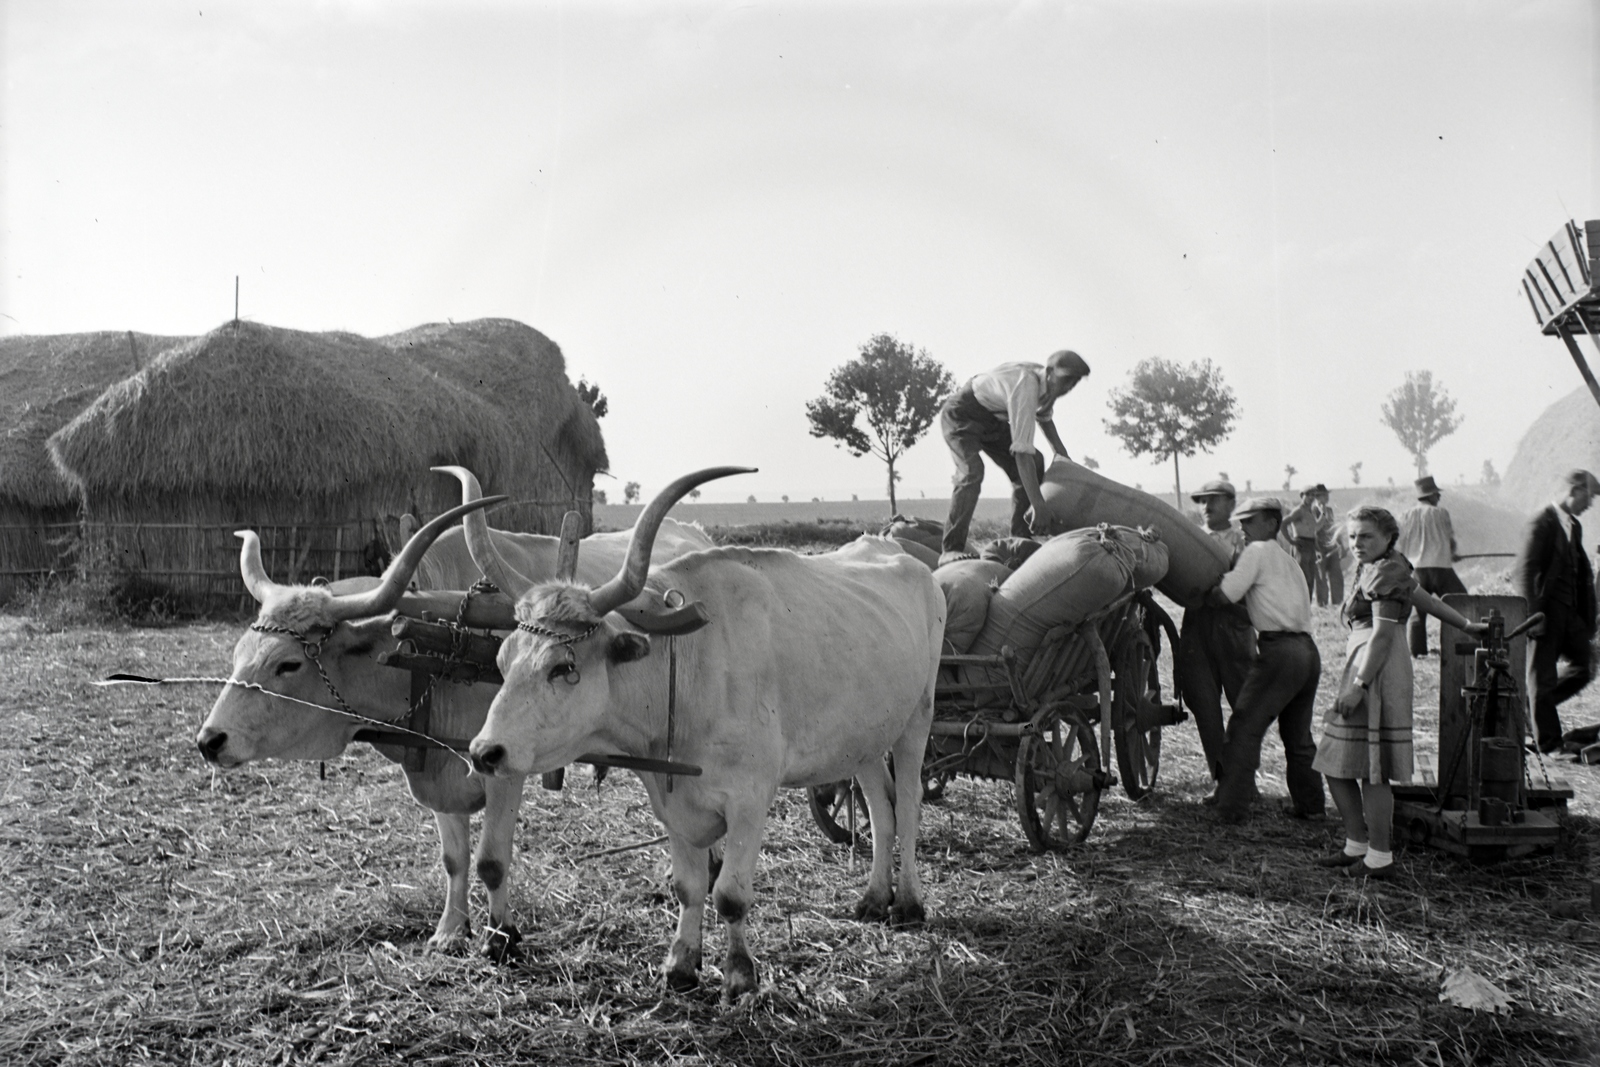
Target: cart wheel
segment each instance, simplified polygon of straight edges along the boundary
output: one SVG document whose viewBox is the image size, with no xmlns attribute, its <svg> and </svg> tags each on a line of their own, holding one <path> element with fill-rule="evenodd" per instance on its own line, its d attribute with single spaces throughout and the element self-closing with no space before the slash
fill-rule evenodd
<svg viewBox="0 0 1600 1067">
<path fill-rule="evenodd" d="M 1160 705 L 1160 690 L 1150 688 L 1154 656 L 1148 636 L 1141 631 L 1134 633 L 1120 645 L 1114 665 L 1112 724 L 1119 770 L 1124 789 L 1132 799 L 1139 800 L 1149 794 L 1159 773 L 1161 733 L 1159 724 L 1141 730 L 1139 723 L 1140 709 Z"/>
<path fill-rule="evenodd" d="M 1035 732 L 1020 737 L 1015 774 L 1017 804 L 1022 825 L 1031 846 L 1038 851 L 1061 850 L 1086 838 L 1097 814 L 1103 780 L 1095 732 L 1081 714 L 1074 710 L 1045 720 Z"/>
<path fill-rule="evenodd" d="M 871 847 L 870 819 L 864 795 L 859 784 L 853 780 L 812 786 L 807 789 L 808 803 L 814 821 L 825 837 L 837 844 L 850 844 L 852 839 L 850 797 L 854 796 L 854 837 L 858 846 Z"/>
</svg>

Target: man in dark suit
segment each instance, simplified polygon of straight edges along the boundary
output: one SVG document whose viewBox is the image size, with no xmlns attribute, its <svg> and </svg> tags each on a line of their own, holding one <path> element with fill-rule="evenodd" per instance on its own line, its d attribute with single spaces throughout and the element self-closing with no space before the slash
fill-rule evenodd
<svg viewBox="0 0 1600 1067">
<path fill-rule="evenodd" d="M 1565 477 L 1565 496 L 1542 509 L 1531 519 L 1513 572 L 1517 591 L 1527 600 L 1530 613 L 1541 612 L 1546 616 L 1542 627 L 1531 634 L 1527 685 L 1534 710 L 1535 740 L 1541 752 L 1554 752 L 1562 748 L 1562 733 L 1557 706 L 1582 690 L 1593 677 L 1591 645 L 1596 623 L 1596 604 L 1593 572 L 1582 542 L 1582 528 L 1578 520 L 1600 487 L 1594 476 L 1585 470 L 1573 470 Z M 1558 672 L 1558 659 L 1567 661 Z"/>
</svg>

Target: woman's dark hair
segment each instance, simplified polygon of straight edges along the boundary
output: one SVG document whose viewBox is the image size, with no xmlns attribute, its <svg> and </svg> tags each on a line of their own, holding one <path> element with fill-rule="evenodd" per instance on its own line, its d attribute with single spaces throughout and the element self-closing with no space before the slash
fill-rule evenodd
<svg viewBox="0 0 1600 1067">
<path fill-rule="evenodd" d="M 1388 548 L 1392 550 L 1399 536 L 1399 526 L 1392 513 L 1383 508 L 1371 505 L 1362 505 L 1350 511 L 1347 516 L 1347 523 L 1362 522 L 1371 522 L 1388 538 Z"/>
</svg>

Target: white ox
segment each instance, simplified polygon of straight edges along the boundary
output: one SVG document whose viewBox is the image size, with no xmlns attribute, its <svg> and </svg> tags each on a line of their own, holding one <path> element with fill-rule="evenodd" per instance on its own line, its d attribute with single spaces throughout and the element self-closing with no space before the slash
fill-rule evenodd
<svg viewBox="0 0 1600 1067">
<path fill-rule="evenodd" d="M 329 683 L 361 717 L 397 724 L 407 719 L 410 701 L 409 672 L 378 664 L 378 655 L 399 647 L 390 630 L 393 608 L 414 571 L 425 588 L 465 590 L 481 575 L 467 548 L 470 540 L 482 556 L 490 543 L 524 573 L 546 577 L 555 575 L 559 538 L 489 530 L 481 512 L 468 513 L 464 532 L 444 531 L 438 520 L 418 531 L 375 589 L 347 592 L 372 580 L 326 587 L 279 585 L 266 577 L 254 533 L 242 534 L 241 568 L 247 588 L 261 605 L 255 626 L 240 637 L 234 651 L 232 676 L 246 686 L 226 686 L 196 736 L 205 759 L 226 769 L 265 758 L 326 760 L 338 757 L 367 724 L 336 709 Z M 421 771 L 405 771 L 412 796 L 435 815 L 446 879 L 445 903 L 429 945 L 434 948 L 452 947 L 469 940 L 469 857 L 489 894 L 489 953 L 499 959 L 521 937 L 507 917 L 512 838 L 524 783 L 522 775 L 489 779 L 469 774 L 464 760 L 444 750 L 427 750 Z M 483 682 L 470 686 L 440 682 L 434 688 L 431 730 L 439 737 L 470 738 L 482 727 L 497 686 Z M 629 531 L 595 534 L 583 540 L 578 572 L 598 582 L 615 573 L 626 555 Z M 713 545 L 701 527 L 669 521 L 661 536 L 662 550 L 674 557 Z M 462 468 L 439 468 L 460 478 L 467 503 L 481 497 L 476 479 Z M 470 816 L 481 809 L 485 816 L 476 854 L 471 856 Z M 318 661 L 327 674 L 326 684 L 295 633 L 318 641 Z M 407 749 L 379 744 L 376 749 L 390 761 L 401 762 Z"/>
<path fill-rule="evenodd" d="M 720 468 L 681 478 L 652 503 L 636 525 L 627 565 L 599 589 L 568 581 L 520 584 L 490 560 L 478 560 L 492 580 L 518 592 L 518 631 L 505 639 L 498 656 L 504 683 L 470 749 L 479 771 L 512 779 L 562 766 L 585 751 L 618 751 L 699 765 L 701 776 L 639 774 L 670 840 L 679 922 L 665 962 L 667 985 L 680 991 L 697 985 L 710 845 L 726 834 L 723 862 L 711 895 L 728 932 L 722 996 L 730 1001 L 759 987 L 744 930 L 767 813 L 778 788 L 859 779 L 868 803 L 873 839 L 873 869 L 856 915 L 916 923 L 924 917 L 915 853 L 921 787 L 919 771 L 931 722 L 945 611 L 944 600 L 928 569 L 886 538 L 865 537 L 829 555 L 803 556 L 788 550 L 720 548 L 687 555 L 650 571 L 650 543 L 661 515 L 693 485 L 740 469 Z M 640 604 L 673 606 L 675 590 L 688 604 L 709 614 L 709 625 L 678 641 L 671 655 L 609 614 L 620 607 L 642 628 Z M 901 859 L 898 882 L 890 889 L 896 835 Z M 892 751 L 896 775 L 891 788 L 884 753 Z M 666 731 L 671 706 L 677 712 L 670 744 Z"/>
</svg>

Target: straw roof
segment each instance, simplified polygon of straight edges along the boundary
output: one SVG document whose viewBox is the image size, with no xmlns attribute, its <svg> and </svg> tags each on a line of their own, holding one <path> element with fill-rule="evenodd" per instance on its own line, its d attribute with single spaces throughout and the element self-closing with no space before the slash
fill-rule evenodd
<svg viewBox="0 0 1600 1067">
<path fill-rule="evenodd" d="M 157 353 L 185 339 L 117 331 L 89 333 L 0 337 L 0 506 L 19 509 L 71 508 L 78 501 L 72 487 L 53 466 L 46 443 L 50 436 L 83 411 L 104 389 L 150 363 Z"/>
<path fill-rule="evenodd" d="M 1506 499 L 1524 511 L 1531 511 L 1559 495 L 1562 476 L 1571 468 L 1581 468 L 1600 473 L 1600 407 L 1586 387 L 1579 387 L 1546 409 L 1525 433 L 1503 478 L 1502 492 Z"/>
<path fill-rule="evenodd" d="M 442 463 L 466 464 L 497 492 L 576 494 L 607 461 L 597 420 L 567 380 L 563 355 L 554 343 L 526 325 L 501 318 L 456 324 L 430 324 L 387 337 L 367 338 L 344 332 L 311 333 L 246 322 L 231 323 L 169 349 L 139 373 L 113 385 L 48 442 L 56 467 L 96 507 L 110 500 L 134 505 L 154 499 L 276 499 L 309 515 L 335 501 L 383 497 L 404 506 L 430 478 L 426 468 Z"/>
</svg>

